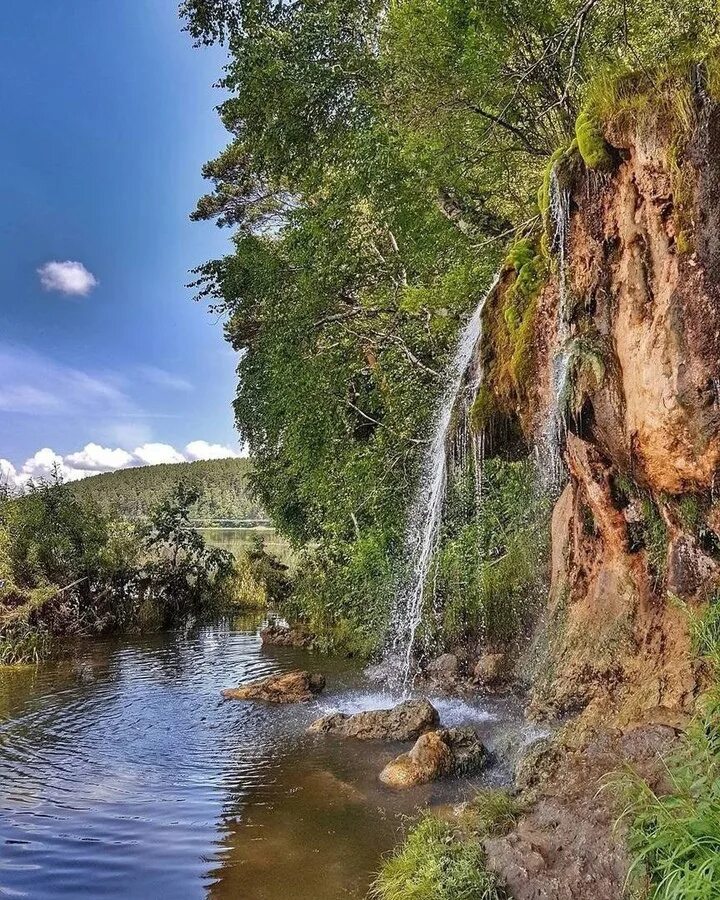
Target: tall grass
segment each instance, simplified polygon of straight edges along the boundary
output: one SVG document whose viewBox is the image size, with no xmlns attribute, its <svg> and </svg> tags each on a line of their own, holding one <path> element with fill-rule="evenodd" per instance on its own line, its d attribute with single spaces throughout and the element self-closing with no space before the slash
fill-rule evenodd
<svg viewBox="0 0 720 900">
<path fill-rule="evenodd" d="M 618 781 L 625 798 L 623 817 L 629 824 L 629 847 L 633 857 L 631 874 L 645 871 L 650 883 L 649 900 L 718 900 L 720 896 L 720 682 L 720 603 L 716 599 L 700 617 L 691 614 L 691 631 L 697 652 L 708 663 L 715 675 L 716 685 L 698 700 L 698 713 L 685 734 L 680 748 L 666 763 L 670 792 L 659 794 L 634 773 L 628 773 Z"/>
</svg>

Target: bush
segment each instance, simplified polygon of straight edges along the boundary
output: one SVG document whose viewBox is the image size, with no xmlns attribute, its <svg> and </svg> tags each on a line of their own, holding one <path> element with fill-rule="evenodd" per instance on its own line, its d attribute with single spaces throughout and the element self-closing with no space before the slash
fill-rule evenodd
<svg viewBox="0 0 720 900">
<path fill-rule="evenodd" d="M 456 834 L 451 826 L 428 814 L 409 833 L 405 842 L 385 864 L 374 882 L 370 896 L 376 900 L 503 900 L 506 895 L 496 875 L 486 870 L 484 853 L 479 843 L 472 839 L 463 839 Z"/>
</svg>

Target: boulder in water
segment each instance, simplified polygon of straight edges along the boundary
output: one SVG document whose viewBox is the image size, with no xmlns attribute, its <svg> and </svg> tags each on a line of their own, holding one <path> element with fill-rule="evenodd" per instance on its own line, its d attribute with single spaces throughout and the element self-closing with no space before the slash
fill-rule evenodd
<svg viewBox="0 0 720 900">
<path fill-rule="evenodd" d="M 488 752 L 473 727 L 433 730 L 420 736 L 411 750 L 399 756 L 385 766 L 379 777 L 382 782 L 391 788 L 404 789 L 427 783 L 442 777 L 468 775 L 481 770 L 487 762 Z"/>
<path fill-rule="evenodd" d="M 457 680 L 460 674 L 460 662 L 457 656 L 451 653 L 444 653 L 429 663 L 426 668 L 425 673 L 427 677 L 441 686 L 452 686 Z"/>
<path fill-rule="evenodd" d="M 362 740 L 388 740 L 405 741 L 414 740 L 425 732 L 437 728 L 439 721 L 438 711 L 426 700 L 419 699 L 405 701 L 390 709 L 370 710 L 351 715 L 340 713 L 326 715 L 311 724 L 309 731 L 314 733 L 329 734 Z"/>
<path fill-rule="evenodd" d="M 474 680 L 480 684 L 485 685 L 495 684 L 503 680 L 507 671 L 507 657 L 505 653 L 499 652 L 486 652 L 481 655 L 474 669 Z"/>
<path fill-rule="evenodd" d="M 297 624 L 292 626 L 272 622 L 260 631 L 260 637 L 263 645 L 289 646 L 302 649 L 306 649 L 310 647 L 314 637 L 301 625 Z"/>
<path fill-rule="evenodd" d="M 290 703 L 309 700 L 325 688 L 325 677 L 320 674 L 312 674 L 306 671 L 294 671 L 287 673 L 273 675 L 266 678 L 254 681 L 236 688 L 224 690 L 222 694 L 225 699 L 258 700 L 274 703 Z"/>
</svg>

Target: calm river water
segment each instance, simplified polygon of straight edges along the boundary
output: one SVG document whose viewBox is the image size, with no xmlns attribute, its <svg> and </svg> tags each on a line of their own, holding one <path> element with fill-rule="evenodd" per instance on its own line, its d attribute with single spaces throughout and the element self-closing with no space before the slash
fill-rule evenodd
<svg viewBox="0 0 720 900">
<path fill-rule="evenodd" d="M 233 898 L 237 900 L 333 900 L 363 897 L 383 854 L 395 844 L 404 816 L 429 803 L 454 801 L 472 793 L 474 785 L 468 780 L 441 783 L 401 794 L 391 793 L 376 781 L 382 765 L 405 747 L 350 743 L 304 734 L 310 720 L 330 709 L 355 710 L 389 703 L 361 673 L 345 661 L 330 660 L 287 648 L 262 648 L 258 635 L 261 618 L 246 618 L 191 630 L 123 640 L 87 640 L 70 646 L 67 657 L 35 668 L 0 669 L 0 896 L 42 898 Z M 220 700 L 221 688 L 299 666 L 327 673 L 328 689 L 320 701 L 292 708 Z M 492 746 L 517 714 L 507 706 L 438 701 L 443 724 L 473 722 Z M 509 731 L 520 741 L 523 728 L 517 723 Z M 483 777 L 498 778 L 499 768 Z"/>
</svg>

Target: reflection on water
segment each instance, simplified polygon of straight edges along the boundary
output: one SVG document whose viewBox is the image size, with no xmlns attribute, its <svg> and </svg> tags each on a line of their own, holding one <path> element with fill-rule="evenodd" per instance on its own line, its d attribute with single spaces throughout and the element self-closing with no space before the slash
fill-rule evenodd
<svg viewBox="0 0 720 900">
<path fill-rule="evenodd" d="M 378 771 L 402 747 L 379 744 L 355 744 L 304 734 L 308 722 L 328 708 L 352 709 L 388 703 L 382 694 L 369 694 L 364 676 L 344 662 L 312 659 L 307 653 L 286 648 L 262 648 L 257 634 L 259 618 L 201 628 L 188 635 L 179 632 L 125 640 L 95 640 L 75 644 L 65 659 L 33 669 L 10 669 L 0 673 L 0 895 L 39 898 L 240 898 L 246 900 L 336 900 L 343 897 L 362 898 L 382 854 L 395 843 L 402 816 L 425 804 L 458 799 L 473 790 L 469 781 L 440 783 L 402 794 L 392 793 L 377 782 Z M 320 668 L 328 675 L 328 690 L 319 703 L 284 708 L 220 700 L 220 688 L 298 666 Z M 448 702 L 440 707 L 444 724 L 474 721 L 491 745 L 508 716 L 508 709 Z"/>
</svg>

